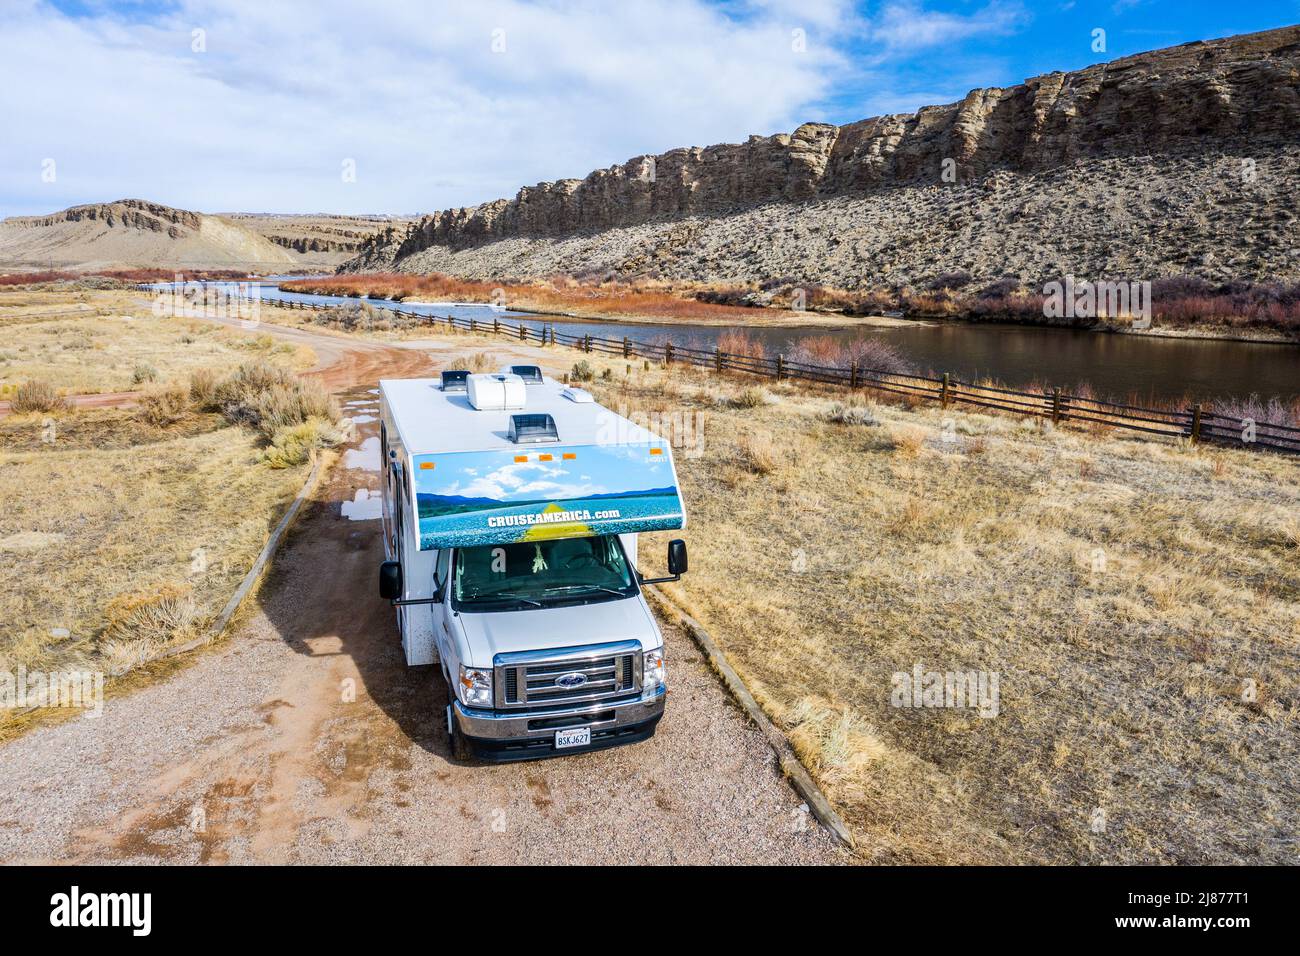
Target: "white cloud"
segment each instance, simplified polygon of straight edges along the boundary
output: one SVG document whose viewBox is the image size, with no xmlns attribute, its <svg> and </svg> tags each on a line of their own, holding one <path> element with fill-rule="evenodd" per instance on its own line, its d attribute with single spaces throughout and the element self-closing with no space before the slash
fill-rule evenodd
<svg viewBox="0 0 1300 956">
<path fill-rule="evenodd" d="M 415 0 L 368 4 L 347 0 L 289 3 L 260 0 L 180 0 L 166 15 L 124 17 L 99 7 L 93 16 L 69 17 L 41 0 L 7 0 L 0 46 L 0 107 L 7 129 L 0 151 L 0 215 L 50 211 L 69 204 L 134 196 L 207 211 L 421 212 L 512 195 L 521 184 L 579 175 L 642 153 L 793 129 L 834 86 L 847 61 L 838 49 L 854 19 L 848 0 L 747 0 L 716 6 L 697 0 L 612 4 L 501 0 L 433 5 Z M 57 181 L 41 182 L 42 160 L 57 161 Z M 792 50 L 791 29 L 807 30 L 807 50 Z M 206 53 L 191 51 L 195 29 L 205 30 Z M 355 160 L 356 182 L 343 181 L 343 161 Z"/>
<path fill-rule="evenodd" d="M 996 1 L 968 15 L 926 10 L 912 0 L 901 0 L 886 4 L 872 22 L 870 33 L 872 39 L 881 44 L 889 51 L 912 51 L 951 44 L 980 35 L 1001 35 L 1011 32 L 1026 17 L 1020 5 Z"/>
</svg>

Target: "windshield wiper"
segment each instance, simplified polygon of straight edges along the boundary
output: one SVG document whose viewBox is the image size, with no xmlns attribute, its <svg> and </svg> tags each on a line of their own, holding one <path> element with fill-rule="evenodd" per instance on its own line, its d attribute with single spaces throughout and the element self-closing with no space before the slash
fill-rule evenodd
<svg viewBox="0 0 1300 956">
<path fill-rule="evenodd" d="M 533 599 L 524 597 L 514 593 L 497 593 L 490 595 L 485 595 L 482 599 L 487 601 L 504 600 L 512 600 L 526 603 L 538 608 L 543 608 L 544 604 Z"/>
<path fill-rule="evenodd" d="M 496 601 L 519 601 L 538 607 L 545 607 L 541 601 L 535 601 L 529 597 L 509 592 L 497 592 L 488 594 L 475 593 L 468 596 L 470 601 L 480 601 L 486 604 Z"/>
<path fill-rule="evenodd" d="M 547 593 L 559 591 L 571 591 L 575 590 L 588 591 L 602 591 L 620 597 L 625 597 L 629 596 L 625 592 L 599 585 L 568 585 L 558 587 L 548 588 Z"/>
</svg>

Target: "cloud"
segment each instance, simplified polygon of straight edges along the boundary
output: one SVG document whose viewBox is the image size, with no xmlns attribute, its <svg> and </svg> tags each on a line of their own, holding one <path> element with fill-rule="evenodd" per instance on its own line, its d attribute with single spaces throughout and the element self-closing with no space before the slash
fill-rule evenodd
<svg viewBox="0 0 1300 956">
<path fill-rule="evenodd" d="M 886 4 L 871 22 L 870 37 L 890 52 L 912 51 L 954 44 L 981 35 L 1004 35 L 1013 31 L 1025 18 L 1025 13 L 1019 4 L 994 2 L 968 15 L 923 9 L 919 3 L 903 0 Z"/>
<path fill-rule="evenodd" d="M 701 0 L 616 4 L 503 0 L 431 5 L 421 0 L 363 4 L 350 0 L 285 3 L 256 0 L 177 0 L 160 11 L 143 4 L 82 3 L 60 7 L 40 0 L 6 0 L 5 29 L 0 34 L 0 106 L 9 132 L 0 148 L 0 214 L 49 211 L 74 203 L 136 196 L 205 211 L 421 212 L 512 195 L 522 184 L 580 175 L 644 153 L 793 129 L 832 89 L 846 67 L 847 26 L 856 22 L 847 0 L 751 0 L 714 5 Z M 56 160 L 57 181 L 41 182 L 41 163 Z M 355 162 L 355 182 L 341 175 L 347 160 Z M 800 50 L 791 39 L 796 28 L 807 36 Z"/>
</svg>

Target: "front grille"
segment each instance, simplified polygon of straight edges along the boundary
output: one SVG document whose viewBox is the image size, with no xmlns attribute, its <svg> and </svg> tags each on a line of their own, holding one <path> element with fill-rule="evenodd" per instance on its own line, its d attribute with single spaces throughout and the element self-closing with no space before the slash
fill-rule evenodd
<svg viewBox="0 0 1300 956">
<path fill-rule="evenodd" d="M 540 708 L 584 704 L 640 691 L 641 653 L 639 642 L 625 641 L 614 644 L 562 649 L 551 652 L 529 652 L 497 655 L 495 660 L 497 700 L 498 707 Z"/>
</svg>

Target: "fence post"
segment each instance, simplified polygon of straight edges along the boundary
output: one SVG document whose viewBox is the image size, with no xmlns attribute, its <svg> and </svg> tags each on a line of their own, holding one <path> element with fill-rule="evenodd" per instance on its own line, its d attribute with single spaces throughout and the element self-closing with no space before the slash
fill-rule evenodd
<svg viewBox="0 0 1300 956">
<path fill-rule="evenodd" d="M 942 377 L 941 394 L 941 408 L 947 409 L 949 403 L 950 389 L 950 373 L 944 373 Z"/>
<path fill-rule="evenodd" d="M 850 388 L 855 390 L 858 386 L 858 366 L 856 360 L 851 363 L 850 370 Z"/>
<path fill-rule="evenodd" d="M 591 336 L 589 332 L 584 338 L 584 352 L 589 354 L 592 350 L 591 341 Z"/>
<path fill-rule="evenodd" d="M 549 337 L 550 341 L 550 345 L 555 346 L 555 330 L 553 324 L 550 328 L 550 332 Z"/>
<path fill-rule="evenodd" d="M 720 347 L 715 347 L 715 368 L 716 372 L 721 373 L 723 369 L 723 359 Z"/>
<path fill-rule="evenodd" d="M 1191 440 L 1194 442 L 1199 442 L 1201 438 L 1202 426 L 1202 406 L 1198 403 L 1192 407 Z"/>
<path fill-rule="evenodd" d="M 1061 396 L 1061 391 L 1059 387 L 1054 387 L 1052 398 L 1052 418 L 1053 424 L 1058 424 L 1060 420 L 1062 411 Z"/>
<path fill-rule="evenodd" d="M 778 382 L 782 380 L 784 371 L 784 359 L 783 354 L 778 354 L 776 358 L 776 379 Z"/>
<path fill-rule="evenodd" d="M 477 333 L 476 319 L 472 317 L 470 319 L 470 333 Z"/>
<path fill-rule="evenodd" d="M 630 355 L 630 344 L 629 339 L 626 335 L 623 339 L 623 356 L 626 360 Z"/>
<path fill-rule="evenodd" d="M 449 313 L 447 317 L 448 325 L 448 331 L 451 332 L 455 329 L 453 316 Z"/>
<path fill-rule="evenodd" d="M 493 330 L 494 334 L 500 334 L 500 322 L 498 317 L 494 317 L 493 322 Z"/>
<path fill-rule="evenodd" d="M 521 321 L 519 328 L 519 336 L 521 341 L 526 341 L 527 331 L 527 327 L 522 324 Z M 543 331 L 543 344 L 545 341 L 545 335 Z"/>
</svg>

